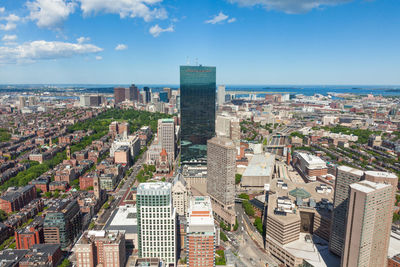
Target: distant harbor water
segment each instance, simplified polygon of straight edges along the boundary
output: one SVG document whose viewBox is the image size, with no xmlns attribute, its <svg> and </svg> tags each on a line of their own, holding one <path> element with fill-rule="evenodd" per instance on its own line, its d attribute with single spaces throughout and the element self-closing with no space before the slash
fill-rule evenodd
<svg viewBox="0 0 400 267">
<path fill-rule="evenodd" d="M 307 85 L 302 86 L 284 85 L 226 85 L 226 93 L 233 91 L 260 92 L 300 94 L 310 96 L 315 94 L 328 95 L 328 93 L 365 95 L 369 94 L 387 96 L 400 96 L 400 86 L 373 86 L 353 85 L 349 86 L 339 85 L 328 85 L 330 86 L 314 85 L 309 86 Z M 105 94 L 113 94 L 114 87 L 129 87 L 129 84 L 65 84 L 43 85 L 31 85 L 0 85 L 0 93 L 19 93 L 36 91 L 47 92 L 88 94 L 92 93 Z M 174 84 L 136 84 L 140 89 L 146 86 L 152 88 L 153 92 L 162 91 L 165 86 L 173 89 L 178 89 L 180 85 Z M 263 94 L 258 95 L 263 96 Z"/>
</svg>

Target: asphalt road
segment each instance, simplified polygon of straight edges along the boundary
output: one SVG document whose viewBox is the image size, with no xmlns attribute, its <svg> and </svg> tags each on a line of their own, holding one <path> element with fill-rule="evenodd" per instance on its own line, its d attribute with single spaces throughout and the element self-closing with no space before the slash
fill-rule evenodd
<svg viewBox="0 0 400 267">
<path fill-rule="evenodd" d="M 237 260 L 235 264 L 237 266 L 242 266 L 244 263 L 244 266 L 264 266 L 268 263 L 268 267 L 274 266 L 278 266 L 274 259 L 266 253 L 264 249 L 257 244 L 250 236 L 245 225 L 245 219 L 252 235 L 261 239 L 261 235 L 260 235 L 244 213 L 244 211 L 239 203 L 235 206 L 239 228 L 236 232 L 228 233 L 226 234 L 230 240 L 228 247 L 230 251 L 235 252 L 239 256 L 240 260 Z M 228 253 L 230 254 L 230 261 L 233 261 L 232 253 Z"/>
</svg>

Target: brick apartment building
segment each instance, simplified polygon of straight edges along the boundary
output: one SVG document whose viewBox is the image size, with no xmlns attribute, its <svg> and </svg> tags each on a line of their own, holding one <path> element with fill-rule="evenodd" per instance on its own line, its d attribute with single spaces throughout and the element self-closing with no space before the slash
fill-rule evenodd
<svg viewBox="0 0 400 267">
<path fill-rule="evenodd" d="M 36 198 L 37 193 L 36 192 L 35 186 L 31 185 L 26 185 L 28 186 L 17 188 L 11 188 L 5 193 L 1 196 L 0 197 L 0 209 L 8 213 L 15 212 L 13 211 L 18 211 L 21 209 L 31 201 Z"/>
</svg>

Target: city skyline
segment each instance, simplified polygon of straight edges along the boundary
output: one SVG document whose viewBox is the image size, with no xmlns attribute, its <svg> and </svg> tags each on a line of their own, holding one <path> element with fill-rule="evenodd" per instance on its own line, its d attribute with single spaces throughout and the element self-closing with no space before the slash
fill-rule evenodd
<svg viewBox="0 0 400 267">
<path fill-rule="evenodd" d="M 0 6 L 0 63 L 2 70 L 0 77 L 1 83 L 129 83 L 133 80 L 137 83 L 177 84 L 179 80 L 176 70 L 190 58 L 190 64 L 197 62 L 215 66 L 219 69 L 217 84 L 335 84 L 400 85 L 397 46 L 399 39 L 396 34 L 400 21 L 397 15 L 400 7 L 397 1 L 329 1 L 304 0 L 300 1 L 259 1 L 202 1 L 197 3 L 180 1 L 143 1 L 116 1 L 113 7 L 103 0 L 55 1 L 14 1 L 6 0 Z"/>
</svg>

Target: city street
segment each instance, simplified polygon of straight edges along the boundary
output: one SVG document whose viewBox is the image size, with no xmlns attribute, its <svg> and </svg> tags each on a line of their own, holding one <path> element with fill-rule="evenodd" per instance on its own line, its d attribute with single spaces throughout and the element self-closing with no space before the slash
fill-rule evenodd
<svg viewBox="0 0 400 267">
<path fill-rule="evenodd" d="M 260 243 L 262 242 L 262 238 L 253 225 L 252 225 L 240 204 L 236 204 L 236 211 L 238 223 L 239 226 L 237 232 L 227 233 L 227 235 L 230 240 L 228 247 L 231 251 L 236 253 L 241 261 L 236 260 L 235 265 L 238 266 L 242 266 L 244 263 L 244 266 L 266 266 L 267 262 L 269 266 L 278 266 L 274 259 L 266 253 L 264 249 L 252 239 L 251 234 L 254 238 L 258 238 Z M 229 256 L 229 260 L 233 261 L 232 260 L 232 253 L 228 252 Z M 248 228 L 250 232 L 250 235 L 247 231 Z"/>
</svg>

